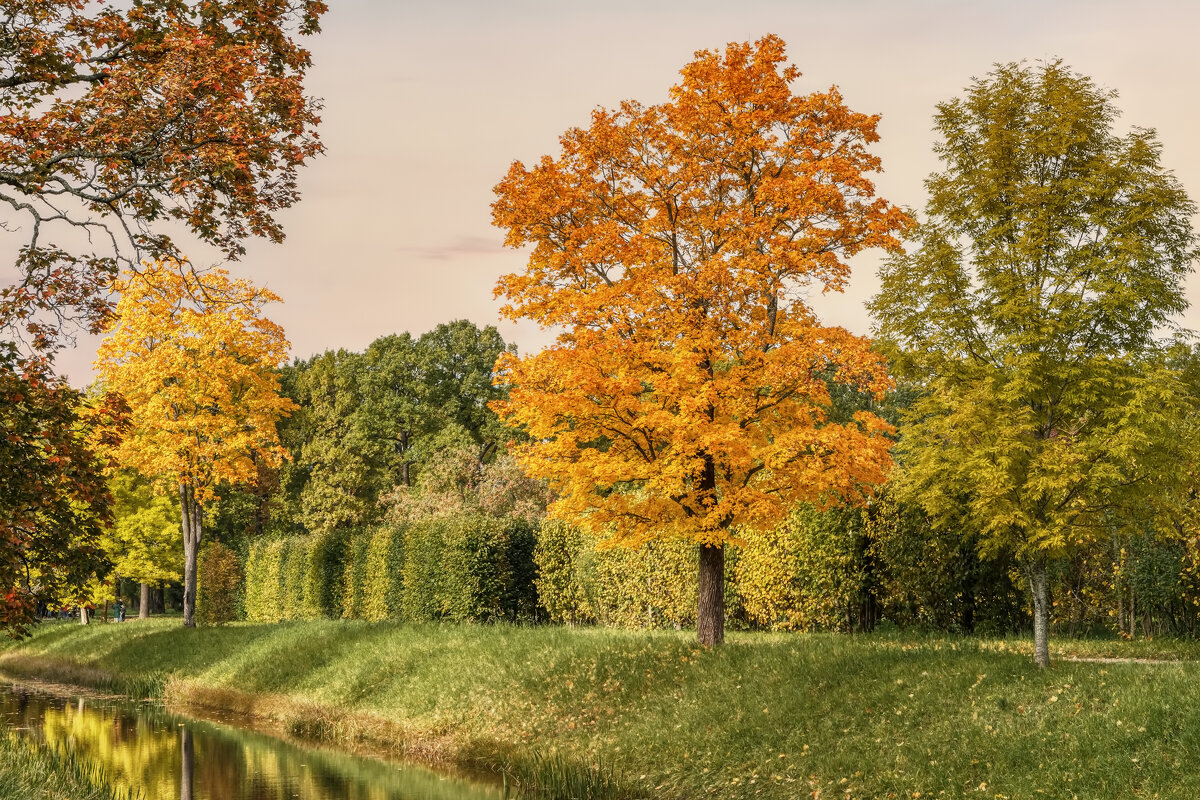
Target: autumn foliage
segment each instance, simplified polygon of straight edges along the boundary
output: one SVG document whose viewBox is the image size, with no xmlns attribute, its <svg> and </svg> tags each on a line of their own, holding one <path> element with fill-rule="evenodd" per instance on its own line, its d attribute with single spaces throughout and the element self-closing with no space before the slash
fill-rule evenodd
<svg viewBox="0 0 1200 800">
<path fill-rule="evenodd" d="M 130 406 L 129 429 L 112 454 L 121 465 L 138 470 L 180 496 L 185 540 L 185 621 L 189 621 L 188 599 L 195 599 L 195 559 L 201 536 L 201 517 L 219 485 L 251 483 L 258 477 L 260 465 L 277 466 L 283 457 L 275 422 L 296 406 L 279 394 L 277 369 L 287 356 L 287 342 L 280 327 L 260 315 L 262 305 L 279 297 L 216 269 L 200 275 L 177 263 L 146 264 L 140 273 L 128 273 L 121 282 L 116 322 L 99 349 L 95 367 L 106 388 L 123 396 Z"/>
<path fill-rule="evenodd" d="M 311 58 L 297 38 L 316 32 L 326 4 L 320 0 L 140 0 L 134 4 L 87 0 L 0 0 L 0 216 L 24 235 L 19 263 L 24 278 L 0 294 L 0 322 L 21 324 L 37 346 L 52 343 L 64 316 L 79 315 L 95 324 L 109 311 L 105 291 L 121 265 L 136 268 L 141 259 L 180 256 L 162 223 L 176 220 L 204 241 L 237 258 L 248 235 L 283 239 L 275 213 L 297 201 L 296 169 L 322 149 L 315 132 L 319 102 L 304 94 L 303 80 Z"/>
<path fill-rule="evenodd" d="M 10 350 L 0 349 L 0 480 L 0 631 L 21 635 L 34 620 L 38 601 L 71 603 L 93 577 L 106 574 L 111 566 L 101 546 L 103 533 L 111 521 L 112 503 L 102 472 L 104 464 L 96 452 L 97 431 L 115 429 L 121 410 L 105 398 L 89 406 L 81 394 L 59 381 L 50 381 L 40 375 L 20 372 Z"/>
<path fill-rule="evenodd" d="M 513 248 L 533 247 L 525 272 L 502 277 L 496 292 L 508 300 L 503 313 L 561 329 L 556 345 L 529 357 L 501 356 L 501 379 L 512 386 L 511 400 L 496 405 L 503 419 L 530 434 L 519 455 L 532 475 L 550 479 L 560 495 L 551 512 L 628 546 L 663 537 L 678 537 L 702 545 L 701 560 L 734 538 L 737 528 L 771 525 L 795 502 L 831 503 L 861 498 L 887 475 L 890 426 L 869 412 L 833 420 L 830 386 L 839 383 L 877 397 L 890 386 L 883 363 L 864 338 L 821 324 L 806 302 L 809 291 L 841 290 L 850 275 L 846 257 L 868 247 L 899 248 L 894 233 L 910 224 L 906 215 L 875 195 L 867 174 L 880 166 L 866 146 L 875 141 L 877 118 L 847 109 L 836 89 L 803 96 L 791 92 L 799 71 L 784 62 L 784 42 L 769 35 L 754 44 L 730 44 L 724 53 L 700 51 L 664 104 L 645 106 L 632 101 L 594 112 L 590 127 L 563 133 L 559 157 L 544 156 L 533 168 L 516 161 L 496 190 L 493 217 Z M 701 639 L 707 637 L 702 600 Z"/>
</svg>

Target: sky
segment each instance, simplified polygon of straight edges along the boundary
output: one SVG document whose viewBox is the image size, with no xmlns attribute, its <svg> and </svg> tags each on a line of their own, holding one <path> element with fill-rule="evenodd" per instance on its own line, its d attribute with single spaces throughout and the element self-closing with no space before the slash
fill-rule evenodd
<svg viewBox="0 0 1200 800">
<path fill-rule="evenodd" d="M 1120 124 L 1155 128 L 1163 145 L 1163 160 L 1195 198 L 1200 200 L 1200 106 L 1195 99 L 1200 70 L 1200 3 L 1025 0 L 738 0 L 644 0 L 582 3 L 569 0 L 331 0 L 322 33 L 306 41 L 315 59 L 306 87 L 324 102 L 320 132 L 327 152 L 302 171 L 300 203 L 280 215 L 288 237 L 282 244 L 252 241 L 244 259 L 226 267 L 284 297 L 266 313 L 285 328 L 297 358 L 335 348 L 361 350 L 377 337 L 406 330 L 416 335 L 457 318 L 494 326 L 523 352 L 537 351 L 553 338 L 534 324 L 502 321 L 493 291 L 498 276 L 524 268 L 523 254 L 502 247 L 502 231 L 491 226 L 492 189 L 514 159 L 528 163 L 557 151 L 558 136 L 569 127 L 586 125 L 596 106 L 613 107 L 625 99 L 660 103 L 694 52 L 776 33 L 788 43 L 788 57 L 804 74 L 793 87 L 800 94 L 837 87 L 854 111 L 881 114 L 877 192 L 895 204 L 919 209 L 924 203 L 923 179 L 938 166 L 931 151 L 934 104 L 957 96 L 998 62 L 1058 59 L 1119 95 Z M 867 335 L 871 323 L 863 304 L 878 290 L 878 255 L 864 252 L 851 261 L 853 275 L 844 295 L 817 295 L 811 301 L 821 321 Z M 80 386 L 90 382 L 96 339 L 81 336 L 76 347 L 59 355 L 59 370 Z M 1187 283 L 1193 308 L 1180 322 L 1200 330 L 1200 278 Z M 212 264 L 198 248 L 191 254 L 198 265 Z"/>
</svg>

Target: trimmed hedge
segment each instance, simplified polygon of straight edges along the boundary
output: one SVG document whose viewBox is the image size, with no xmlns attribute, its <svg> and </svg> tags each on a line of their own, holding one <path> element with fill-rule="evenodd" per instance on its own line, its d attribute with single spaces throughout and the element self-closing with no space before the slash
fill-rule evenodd
<svg viewBox="0 0 1200 800">
<path fill-rule="evenodd" d="M 410 527 L 405 538 L 402 611 L 404 620 L 413 621 L 447 620 L 485 622 L 501 620 L 514 621 L 537 618 L 537 600 L 533 554 L 536 538 L 532 526 L 522 521 L 479 515 L 457 515 L 419 522 Z"/>
<path fill-rule="evenodd" d="M 370 537 L 366 551 L 362 609 L 362 618 L 375 621 L 400 618 L 403 599 L 403 572 L 404 530 L 400 526 L 377 528 Z"/>
<path fill-rule="evenodd" d="M 369 532 L 357 530 L 346 533 L 347 539 L 341 589 L 341 617 L 347 619 L 363 619 L 364 589 L 366 573 L 366 558 L 371 536 Z"/>
<path fill-rule="evenodd" d="M 634 628 L 684 627 L 695 625 L 697 595 L 698 557 L 696 545 L 680 540 L 649 542 L 640 548 L 604 547 L 596 537 L 579 531 L 566 523 L 548 520 L 539 531 L 534 556 L 538 572 L 536 580 L 540 602 L 551 620 L 569 623 L 590 622 Z"/>
<path fill-rule="evenodd" d="M 199 625 L 218 625 L 237 620 L 240 615 L 239 603 L 242 580 L 242 571 L 234 551 L 220 542 L 213 541 L 205 544 L 201 549 L 197 566 L 198 574 L 196 617 Z"/>
<path fill-rule="evenodd" d="M 440 620 L 489 622 L 537 619 L 538 609 L 533 552 L 536 540 L 533 527 L 524 522 L 481 515 L 460 515 L 424 521 L 408 528 L 393 526 L 260 540 L 252 544 L 246 562 L 246 617 L 253 621 L 276 621 L 301 618 L 334 617 L 374 620 L 401 619 L 412 621 Z"/>
</svg>

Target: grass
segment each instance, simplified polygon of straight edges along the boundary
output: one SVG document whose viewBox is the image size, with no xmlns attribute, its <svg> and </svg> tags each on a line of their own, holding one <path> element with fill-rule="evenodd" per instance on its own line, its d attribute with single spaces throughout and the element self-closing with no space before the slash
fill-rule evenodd
<svg viewBox="0 0 1200 800">
<path fill-rule="evenodd" d="M 1200 777 L 1189 767 L 1200 758 L 1200 662 L 1200 646 L 1192 642 L 1058 641 L 1052 670 L 1033 668 L 1028 641 L 901 635 L 860 636 L 735 634 L 715 652 L 696 647 L 693 634 L 592 629 L 425 626 L 329 621 L 184 630 L 176 621 L 151 621 L 125 625 L 43 626 L 31 639 L 0 650 L 0 670 L 60 680 L 88 677 L 105 688 L 162 686 L 171 699 L 273 717 L 294 733 L 339 743 L 397 750 L 425 760 L 503 768 L 526 784 L 569 783 L 574 770 L 590 773 L 608 796 L 791 798 L 959 797 L 974 798 L 1189 798 L 1200 796 Z M 1176 659 L 1168 663 L 1105 663 L 1064 660 L 1066 656 Z"/>
<path fill-rule="evenodd" d="M 0 800 L 134 800 L 141 795 L 133 795 L 112 786 L 102 769 L 88 765 L 70 752 L 61 752 L 34 741 L 11 734 L 0 733 Z"/>
</svg>

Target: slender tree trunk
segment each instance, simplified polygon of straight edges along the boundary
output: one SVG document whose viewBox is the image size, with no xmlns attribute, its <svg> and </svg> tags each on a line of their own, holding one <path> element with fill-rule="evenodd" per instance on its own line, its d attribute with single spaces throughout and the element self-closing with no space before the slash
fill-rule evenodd
<svg viewBox="0 0 1200 800">
<path fill-rule="evenodd" d="M 1132 586 L 1130 587 L 1129 619 L 1129 637 L 1131 641 L 1135 638 L 1136 630 L 1135 628 L 1137 619 L 1136 614 L 1136 598 Z"/>
<path fill-rule="evenodd" d="M 724 544 L 701 546 L 699 550 L 699 587 L 697 625 L 699 643 L 707 648 L 722 644 L 724 640 L 724 619 L 725 615 L 724 598 Z"/>
<path fill-rule="evenodd" d="M 1027 563 L 1027 570 L 1033 602 L 1035 662 L 1039 667 L 1045 668 L 1050 666 L 1048 643 L 1050 615 L 1050 608 L 1046 560 L 1044 556 L 1040 556 Z"/>
<path fill-rule="evenodd" d="M 185 627 L 196 627 L 194 618 L 197 580 L 197 557 L 202 535 L 202 524 L 201 511 L 196 502 L 193 487 L 184 482 L 180 487 L 181 508 L 185 558 L 184 572 L 183 614 Z"/>
<path fill-rule="evenodd" d="M 145 582 L 140 583 L 139 600 L 139 608 L 138 619 L 148 619 L 150 615 L 150 586 Z"/>
<path fill-rule="evenodd" d="M 697 625 L 698 641 L 704 647 L 714 647 L 724 642 L 724 543 L 716 545 L 701 545 L 699 549 Z M 713 457 L 706 453 L 704 457 L 704 466 L 697 489 L 703 503 L 710 503 L 715 506 L 717 501 L 716 488 L 716 465 Z M 713 413 L 710 407 L 709 412 L 710 419 Z"/>
</svg>

